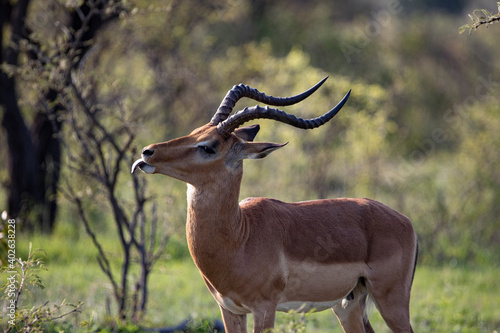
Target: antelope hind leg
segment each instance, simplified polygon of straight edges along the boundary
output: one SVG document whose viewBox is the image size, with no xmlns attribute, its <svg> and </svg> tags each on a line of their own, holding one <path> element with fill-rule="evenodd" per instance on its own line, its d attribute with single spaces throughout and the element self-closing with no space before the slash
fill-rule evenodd
<svg viewBox="0 0 500 333">
<path fill-rule="evenodd" d="M 374 331 L 370 323 L 369 323 L 366 311 L 366 303 L 368 294 L 363 284 L 358 282 L 358 284 L 354 290 L 339 303 L 335 305 L 332 309 L 336 315 L 345 333 L 346 332 L 361 332 L 370 333 Z"/>
</svg>

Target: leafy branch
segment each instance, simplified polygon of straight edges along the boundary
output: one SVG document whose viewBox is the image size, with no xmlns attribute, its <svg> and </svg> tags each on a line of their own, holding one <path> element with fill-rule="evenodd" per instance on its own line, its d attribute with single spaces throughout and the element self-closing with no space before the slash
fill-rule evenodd
<svg viewBox="0 0 500 333">
<path fill-rule="evenodd" d="M 132 164 L 136 153 L 131 147 L 135 136 L 134 130 L 128 118 L 113 119 L 101 107 L 95 93 L 95 86 L 92 79 L 77 79 L 83 77 L 74 72 L 71 76 L 65 102 L 68 106 L 68 123 L 76 141 L 72 149 L 68 146 L 68 167 L 71 173 L 77 174 L 85 179 L 87 188 L 94 186 L 101 193 L 106 194 L 106 199 L 111 208 L 110 216 L 114 222 L 121 248 L 120 274 L 114 273 L 111 261 L 96 233 L 92 224 L 81 193 L 80 185 L 68 180 L 62 191 L 70 201 L 76 204 L 79 216 L 98 253 L 97 258 L 98 264 L 112 285 L 114 297 L 118 307 L 118 318 L 124 321 L 130 319 L 139 323 L 146 310 L 148 294 L 147 288 L 148 278 L 154 264 L 158 260 L 165 250 L 169 235 L 164 233 L 159 241 L 158 231 L 162 229 L 158 222 L 156 201 L 146 195 L 146 181 L 128 173 L 128 166 Z M 124 176 L 123 165 L 127 166 L 125 175 L 130 177 L 134 195 L 132 199 L 126 201 L 118 190 L 120 184 L 120 176 Z M 134 281 L 130 278 L 132 266 L 139 266 L 139 275 Z M 127 113 L 119 104 L 116 114 L 123 115 Z M 146 206 L 151 202 L 151 213 L 146 212 Z"/>
<path fill-rule="evenodd" d="M 469 30 L 470 35 L 474 29 L 475 30 L 482 25 L 488 26 L 490 24 L 500 21 L 500 2 L 497 2 L 498 11 L 495 15 L 492 12 L 485 9 L 475 9 L 472 13 L 468 15 L 473 23 L 461 26 L 459 29 L 460 34 L 464 33 L 465 31 Z"/>
<path fill-rule="evenodd" d="M 2 287 L 3 291 L 1 299 L 9 301 L 12 299 L 15 312 L 12 317 L 9 315 L 8 325 L 3 332 L 7 333 L 12 331 L 19 332 L 43 332 L 43 325 L 65 317 L 74 313 L 80 312 L 80 309 L 83 303 L 73 304 L 66 303 L 65 299 L 59 304 L 55 304 L 50 307 L 48 301 L 39 306 L 29 307 L 20 307 L 21 296 L 27 292 L 32 292 L 27 286 L 32 286 L 40 289 L 44 288 L 43 280 L 36 273 L 42 269 L 46 270 L 44 263 L 37 254 L 40 254 L 45 257 L 45 253 L 42 249 L 32 250 L 32 244 L 30 244 L 27 260 L 17 259 L 20 271 L 15 275 L 19 275 L 19 281 L 15 281 L 16 292 L 13 298 L 11 294 L 12 289 L 6 284 Z M 7 269 L 3 268 L 0 272 Z"/>
<path fill-rule="evenodd" d="M 131 110 L 126 103 L 121 102 L 124 98 L 121 93 L 112 92 L 106 95 L 111 102 L 108 106 L 99 99 L 97 76 L 86 62 L 89 58 L 98 63 L 100 53 L 95 41 L 96 32 L 106 23 L 127 14 L 130 10 L 128 1 L 100 0 L 68 1 L 64 6 L 69 12 L 73 25 L 57 21 L 57 38 L 49 42 L 36 33 L 30 34 L 19 43 L 28 56 L 26 65 L 6 68 L 14 75 L 25 78 L 28 74 L 33 82 L 45 82 L 38 91 L 49 94 L 51 98 L 40 97 L 41 102 L 48 116 L 58 122 L 57 138 L 60 142 L 60 148 L 65 148 L 66 162 L 67 173 L 62 173 L 61 181 L 67 183 L 58 188 L 77 208 L 78 215 L 97 250 L 97 262 L 111 284 L 120 319 L 139 321 L 145 312 L 147 303 L 147 282 L 154 263 L 160 258 L 169 238 L 167 234 L 158 235 L 162 225 L 158 221 L 156 200 L 146 196 L 146 183 L 144 179 L 128 172 L 137 154 L 132 148 L 135 137 L 136 116 L 141 114 L 137 109 Z M 122 260 L 117 264 L 106 251 L 96 231 L 88 207 L 96 199 L 82 196 L 82 187 L 88 191 L 96 190 L 100 195 L 104 194 L 102 204 L 109 204 L 109 215 L 114 223 L 121 247 Z M 128 200 L 119 189 L 132 183 L 134 196 Z M 138 266 L 138 273 L 132 268 Z M 55 107 L 62 112 L 54 112 Z"/>
</svg>

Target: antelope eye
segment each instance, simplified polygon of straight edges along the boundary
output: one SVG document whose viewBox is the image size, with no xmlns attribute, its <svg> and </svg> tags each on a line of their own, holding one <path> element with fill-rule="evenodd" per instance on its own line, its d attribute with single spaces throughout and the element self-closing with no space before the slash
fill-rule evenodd
<svg viewBox="0 0 500 333">
<path fill-rule="evenodd" d="M 198 147 L 203 150 L 205 153 L 210 154 L 215 154 L 216 152 L 211 148 L 207 146 L 202 145 Z"/>
</svg>

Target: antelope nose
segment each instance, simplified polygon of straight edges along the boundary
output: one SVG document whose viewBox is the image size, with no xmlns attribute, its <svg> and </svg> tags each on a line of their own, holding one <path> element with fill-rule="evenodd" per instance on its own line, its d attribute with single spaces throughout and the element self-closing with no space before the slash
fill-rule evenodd
<svg viewBox="0 0 500 333">
<path fill-rule="evenodd" d="M 146 149 L 143 149 L 142 153 L 143 157 L 147 158 L 151 157 L 154 153 L 154 150 L 148 149 L 144 148 Z"/>
</svg>

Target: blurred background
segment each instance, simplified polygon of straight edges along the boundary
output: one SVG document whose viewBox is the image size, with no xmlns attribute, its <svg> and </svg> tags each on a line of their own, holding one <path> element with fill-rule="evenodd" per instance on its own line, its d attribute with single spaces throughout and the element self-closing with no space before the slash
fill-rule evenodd
<svg viewBox="0 0 500 333">
<path fill-rule="evenodd" d="M 265 160 L 246 161 L 241 197 L 264 196 L 289 201 L 337 197 L 368 197 L 384 203 L 410 217 L 419 236 L 421 275 L 415 282 L 448 276 L 454 283 L 419 285 L 431 295 L 448 290 L 435 306 L 413 316 L 422 331 L 438 331 L 448 321 L 456 331 L 490 332 L 500 327 L 498 307 L 489 297 L 500 299 L 499 287 L 493 278 L 500 271 L 500 64 L 499 23 L 460 34 L 459 27 L 472 22 L 468 15 L 479 7 L 497 13 L 497 2 L 468 0 L 414 1 L 409 0 L 305 1 L 294 0 L 128 1 L 21 0 L 1 3 L 0 132 L 0 210 L 5 231 L 9 218 L 17 222 L 17 255 L 27 257 L 29 241 L 46 252 L 45 288 L 26 300 L 26 304 L 60 299 L 66 291 L 90 305 L 96 322 L 103 322 L 105 314 L 132 321 L 145 320 L 153 325 L 170 325 L 190 315 L 219 316 L 216 303 L 204 294 L 207 304 L 189 304 L 174 314 L 165 314 L 165 307 L 193 299 L 185 294 L 167 301 L 160 296 L 147 297 L 148 286 L 161 293 L 193 287 L 173 284 L 175 271 L 191 260 L 184 240 L 186 211 L 185 184 L 159 175 L 129 174 L 131 165 L 145 145 L 173 139 L 209 122 L 226 92 L 235 84 L 244 83 L 274 96 L 294 96 L 329 75 L 324 86 L 307 100 L 284 110 L 305 118 L 320 115 L 332 108 L 350 88 L 352 92 L 346 107 L 328 124 L 312 131 L 303 131 L 263 119 L 257 140 L 291 143 Z M 472 285 L 483 289 L 475 291 L 475 310 L 469 313 L 470 298 L 460 304 L 455 297 Z M 458 318 L 438 319 L 432 312 L 448 307 Z M 243 100 L 236 105 L 237 110 L 256 102 Z M 7 263 L 6 247 L 4 243 L 1 261 Z M 463 282 L 452 279 L 462 273 Z M 192 280 L 202 280 L 194 273 Z M 199 293 L 207 293 L 201 285 Z"/>
</svg>

